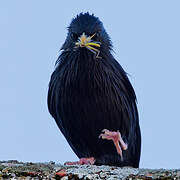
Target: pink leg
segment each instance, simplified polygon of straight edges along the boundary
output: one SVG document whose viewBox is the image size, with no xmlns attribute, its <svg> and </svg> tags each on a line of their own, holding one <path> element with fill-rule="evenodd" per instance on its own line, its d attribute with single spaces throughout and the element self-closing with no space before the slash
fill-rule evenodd
<svg viewBox="0 0 180 180">
<path fill-rule="evenodd" d="M 89 157 L 91 158 L 82 158 L 78 161 L 74 162 L 69 162 L 63 163 L 66 165 L 81 165 L 86 164 L 93 165 L 95 162 L 95 158 L 93 157 Z"/>
<path fill-rule="evenodd" d="M 106 129 L 103 129 L 101 135 L 100 133 L 99 138 L 110 140 L 112 140 L 116 148 L 117 152 L 121 157 L 121 158 L 123 161 L 122 150 L 127 150 L 128 146 L 127 145 L 123 140 L 119 131 L 115 132 L 116 131 L 110 131 Z M 119 143 L 120 141 L 120 145 Z"/>
</svg>

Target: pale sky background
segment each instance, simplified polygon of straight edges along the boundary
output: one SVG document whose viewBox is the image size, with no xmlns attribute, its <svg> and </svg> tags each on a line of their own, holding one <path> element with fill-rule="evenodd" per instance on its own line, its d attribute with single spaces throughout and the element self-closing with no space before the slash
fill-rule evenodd
<svg viewBox="0 0 180 180">
<path fill-rule="evenodd" d="M 45 162 L 52 161 L 62 163 L 69 161 L 77 160 L 77 158 L 60 132 L 55 122 L 48 112 L 46 101 L 49 80 L 55 64 L 60 48 L 66 37 L 67 27 L 74 16 L 81 12 L 88 12 L 93 13 L 100 18 L 112 40 L 114 47 L 114 55 L 119 62 L 130 75 L 130 79 L 135 89 L 138 100 L 138 105 L 142 135 L 142 151 L 140 167 L 145 168 L 180 168 L 180 79 L 180 0 L 131 0 L 127 1 L 117 0 L 106 1 L 98 0 L 83 1 L 83 0 L 76 1 L 56 0 L 49 1 L 45 0 L 0 0 L 0 9 L 0 93 L 0 160 L 16 159 L 20 161 Z"/>
</svg>

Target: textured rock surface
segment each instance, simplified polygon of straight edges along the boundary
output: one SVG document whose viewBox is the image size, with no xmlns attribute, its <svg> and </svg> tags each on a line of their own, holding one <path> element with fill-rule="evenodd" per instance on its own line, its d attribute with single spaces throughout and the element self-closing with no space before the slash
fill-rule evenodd
<svg viewBox="0 0 180 180">
<path fill-rule="evenodd" d="M 180 179 L 180 169 L 178 170 L 153 169 L 136 169 L 128 167 L 121 168 L 108 166 L 94 166 L 89 165 L 75 166 L 67 166 L 56 164 L 52 162 L 46 163 L 24 163 L 15 160 L 11 161 L 0 161 L 0 179 L 63 179 L 61 180 L 74 179 L 76 180 L 81 179 L 92 180 L 99 179 L 106 179 L 110 180 L 117 179 L 131 180 L 135 179 L 142 180 L 160 179 L 165 180 L 171 179 L 176 180 Z"/>
</svg>

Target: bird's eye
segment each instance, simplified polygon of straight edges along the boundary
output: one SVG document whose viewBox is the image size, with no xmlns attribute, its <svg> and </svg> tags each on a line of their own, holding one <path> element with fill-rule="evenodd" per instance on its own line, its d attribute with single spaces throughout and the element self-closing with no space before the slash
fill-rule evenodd
<svg viewBox="0 0 180 180">
<path fill-rule="evenodd" d="M 71 33 L 71 36 L 72 40 L 77 40 L 78 38 L 78 34 L 74 33 Z"/>
</svg>

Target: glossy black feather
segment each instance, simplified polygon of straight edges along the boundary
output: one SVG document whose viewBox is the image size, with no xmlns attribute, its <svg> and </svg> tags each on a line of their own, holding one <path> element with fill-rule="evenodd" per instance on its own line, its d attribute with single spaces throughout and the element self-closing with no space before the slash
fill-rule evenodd
<svg viewBox="0 0 180 180">
<path fill-rule="evenodd" d="M 56 121 L 58 126 L 73 150 L 79 158 L 86 157 L 95 157 L 97 165 L 103 164 L 121 166 L 129 166 L 138 167 L 139 163 L 141 148 L 141 138 L 139 124 L 138 113 L 136 105 L 136 95 L 126 73 L 117 61 L 113 57 L 111 53 L 111 42 L 102 24 L 97 17 L 96 17 L 87 13 L 79 15 L 71 22 L 66 40 L 62 47 L 62 51 L 56 63 L 56 68 L 51 77 L 48 94 L 48 105 L 49 111 Z M 100 53 L 101 59 L 97 59 L 94 54 L 85 48 L 74 49 L 74 44 L 83 32 L 89 35 L 97 32 L 96 40 L 101 42 Z M 120 131 L 124 141 L 128 144 L 128 149 L 123 152 L 123 162 L 121 158 L 118 154 L 112 141 L 104 140 L 98 138 L 103 128 L 113 131 Z"/>
</svg>

